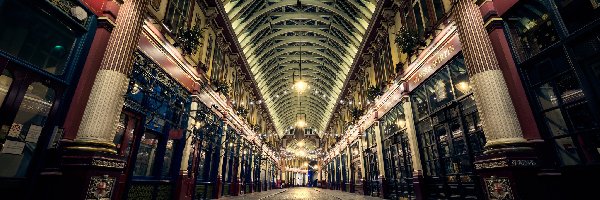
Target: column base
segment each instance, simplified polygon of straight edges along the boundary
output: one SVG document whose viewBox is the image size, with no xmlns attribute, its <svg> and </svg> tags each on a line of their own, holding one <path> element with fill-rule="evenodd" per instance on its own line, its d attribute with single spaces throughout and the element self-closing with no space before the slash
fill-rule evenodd
<svg viewBox="0 0 600 200">
<path fill-rule="evenodd" d="M 543 191 L 544 184 L 539 182 L 538 171 L 539 173 L 539 161 L 533 148 L 529 144 L 523 143 L 517 143 L 513 144 L 507 144 L 487 146 L 483 155 L 475 158 L 474 166 L 479 177 L 484 196 L 489 199 L 553 199 L 541 197 L 548 191 Z"/>
<path fill-rule="evenodd" d="M 231 191 L 231 195 L 234 196 L 239 196 L 240 194 L 241 184 L 241 180 L 239 179 L 234 179 L 234 183 L 232 184 Z"/>
<path fill-rule="evenodd" d="M 193 178 L 188 175 L 187 171 L 180 171 L 179 176 L 177 180 L 176 187 L 176 195 L 175 199 L 180 200 L 191 200 L 194 190 L 195 183 Z"/>
<path fill-rule="evenodd" d="M 417 200 L 421 200 L 426 199 L 426 194 L 424 188 L 424 179 L 423 172 L 420 170 L 416 171 L 413 171 L 413 186 L 415 194 L 415 199 Z"/>
<path fill-rule="evenodd" d="M 213 199 L 219 199 L 222 193 L 223 187 L 222 179 L 220 175 L 219 175 L 216 180 L 214 188 L 216 189 L 214 194 L 213 195 Z"/>
<path fill-rule="evenodd" d="M 48 168 L 41 172 L 40 178 L 38 184 L 41 191 L 38 195 L 44 199 L 63 199 L 67 200 L 84 199 L 112 199 L 121 197 L 124 193 L 126 179 L 124 175 L 125 159 L 121 156 L 116 154 L 115 145 L 111 143 L 107 143 L 99 141 L 76 142 L 72 141 L 61 141 L 61 147 L 59 154 L 60 164 L 52 168 Z M 57 185 L 61 187 L 52 187 Z"/>
<path fill-rule="evenodd" d="M 385 177 L 381 176 L 378 177 L 379 187 L 379 195 L 377 195 L 381 198 L 385 198 L 385 195 L 387 191 L 388 191 Z"/>
<path fill-rule="evenodd" d="M 250 189 L 248 193 L 253 193 L 254 191 L 254 184 L 255 183 L 251 182 L 249 184 Z"/>
<path fill-rule="evenodd" d="M 364 179 L 361 179 L 357 182 L 360 182 L 353 187 L 355 187 L 354 191 L 357 195 L 358 194 L 364 195 L 365 194 L 364 187 Z"/>
</svg>

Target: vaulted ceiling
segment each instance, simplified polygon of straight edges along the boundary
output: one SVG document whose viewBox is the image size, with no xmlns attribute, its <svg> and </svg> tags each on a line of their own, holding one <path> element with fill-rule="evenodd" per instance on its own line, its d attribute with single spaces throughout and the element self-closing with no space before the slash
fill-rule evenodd
<svg viewBox="0 0 600 200">
<path fill-rule="evenodd" d="M 289 128 L 295 126 L 298 116 L 305 116 L 306 127 L 311 128 L 321 135 L 330 118 L 345 81 L 376 6 L 376 0 L 224 0 L 224 6 L 244 54 L 250 66 L 250 70 L 256 81 L 279 134 L 283 134 Z M 309 88 L 301 94 L 292 88 L 294 82 L 300 79 L 299 73 L 303 81 L 307 83 Z"/>
</svg>

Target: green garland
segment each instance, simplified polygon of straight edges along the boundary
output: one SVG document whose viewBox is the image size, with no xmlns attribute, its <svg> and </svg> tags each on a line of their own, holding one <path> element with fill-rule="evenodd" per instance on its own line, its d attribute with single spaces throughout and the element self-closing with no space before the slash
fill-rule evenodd
<svg viewBox="0 0 600 200">
<path fill-rule="evenodd" d="M 395 42 L 400 48 L 401 52 L 411 55 L 416 52 L 419 47 L 425 45 L 425 42 L 419 37 L 417 32 L 412 31 L 408 30 L 404 27 L 402 27 L 399 32 L 399 33 L 396 34 Z"/>
<path fill-rule="evenodd" d="M 198 47 L 200 44 L 200 38 L 202 33 L 197 28 L 187 29 L 181 28 L 179 30 L 175 40 L 174 46 L 176 47 L 180 47 L 182 50 L 182 54 L 184 55 L 188 55 L 195 54 L 197 51 Z"/>
</svg>

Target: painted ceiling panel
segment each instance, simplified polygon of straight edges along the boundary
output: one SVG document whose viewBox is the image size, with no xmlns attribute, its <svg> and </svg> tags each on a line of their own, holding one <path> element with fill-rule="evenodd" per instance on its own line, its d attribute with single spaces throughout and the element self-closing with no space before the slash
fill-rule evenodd
<svg viewBox="0 0 600 200">
<path fill-rule="evenodd" d="M 375 0 L 228 0 L 224 6 L 245 56 L 250 66 L 250 70 L 258 84 L 259 89 L 263 95 L 269 111 L 274 120 L 277 131 L 281 136 L 288 129 L 295 126 L 299 115 L 305 116 L 306 125 L 321 134 L 325 127 L 335 105 L 356 54 L 375 9 Z M 300 93 L 293 89 L 294 81 L 303 80 L 308 86 L 304 92 Z"/>
</svg>

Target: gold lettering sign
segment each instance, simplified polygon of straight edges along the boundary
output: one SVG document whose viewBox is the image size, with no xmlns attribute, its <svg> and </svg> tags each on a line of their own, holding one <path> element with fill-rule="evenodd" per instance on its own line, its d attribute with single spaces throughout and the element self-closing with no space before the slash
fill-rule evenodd
<svg viewBox="0 0 600 200">
<path fill-rule="evenodd" d="M 451 45 L 445 49 L 440 51 L 429 64 L 425 65 L 418 73 L 416 77 L 413 81 L 413 83 L 418 83 L 423 79 L 427 77 L 437 69 L 442 62 L 447 60 L 448 57 L 453 55 L 455 48 Z"/>
</svg>

